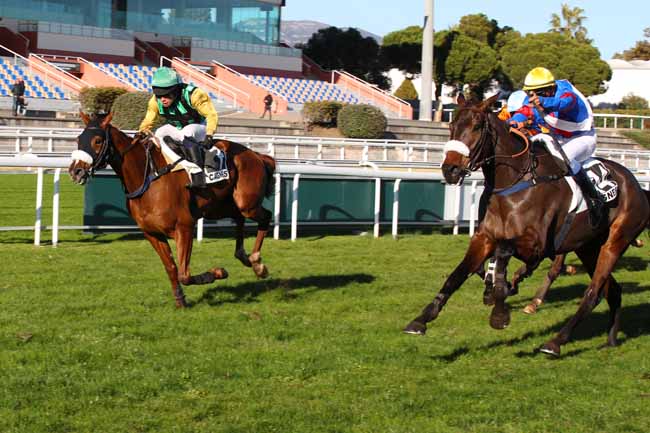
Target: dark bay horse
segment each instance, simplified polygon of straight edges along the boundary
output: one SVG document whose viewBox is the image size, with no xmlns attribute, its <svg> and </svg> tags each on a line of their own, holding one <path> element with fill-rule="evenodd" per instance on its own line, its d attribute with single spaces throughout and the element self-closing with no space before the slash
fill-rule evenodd
<svg viewBox="0 0 650 433">
<path fill-rule="evenodd" d="M 650 215 L 650 204 L 636 179 L 626 168 L 612 161 L 602 160 L 613 178 L 618 184 L 618 198 L 609 208 L 602 224 L 592 229 L 586 212 L 578 213 L 573 220 L 568 218 L 572 192 L 568 184 L 560 178 L 562 171 L 551 154 L 545 151 L 531 152 L 527 142 L 510 133 L 505 125 L 490 109 L 497 96 L 480 103 L 468 104 L 460 97 L 458 112 L 450 126 L 450 138 L 442 168 L 446 181 L 451 184 L 459 184 L 470 171 L 483 169 L 486 184 L 496 191 L 502 191 L 514 186 L 527 183 L 532 186 L 508 195 L 493 194 L 490 198 L 486 214 L 470 244 L 464 258 L 447 279 L 438 294 L 403 331 L 423 335 L 426 331 L 426 324 L 436 318 L 453 293 L 463 284 L 470 274 L 478 271 L 485 260 L 492 256 L 497 258 L 494 282 L 495 304 L 490 317 L 490 325 L 500 330 L 509 324 L 510 314 L 505 300 L 507 295 L 506 270 L 509 259 L 514 256 L 526 264 L 525 276 L 531 274 L 544 258 L 575 251 L 592 278 L 576 313 L 562 328 L 557 335 L 542 346 L 540 351 L 559 357 L 561 346 L 569 341 L 572 332 L 579 322 L 587 316 L 604 296 L 610 307 L 607 345 L 616 345 L 620 323 L 621 288 L 611 274 L 618 260 L 635 238 L 646 228 Z M 560 237 L 565 220 L 569 229 Z M 556 247 L 555 243 L 559 238 L 562 242 Z"/>
<path fill-rule="evenodd" d="M 261 261 L 261 248 L 271 220 L 271 213 L 262 206 L 263 198 L 271 192 L 275 162 L 273 158 L 255 152 L 237 143 L 224 140 L 215 141 L 218 148 L 226 152 L 230 178 L 203 190 L 190 190 L 186 188 L 188 177 L 184 170 L 168 172 L 169 166 L 150 136 L 141 135 L 131 138 L 110 124 L 111 115 L 90 118 L 81 112 L 82 118 L 86 126 L 78 138 L 78 149 L 73 154 L 69 172 L 74 183 L 85 184 L 95 171 L 110 165 L 120 179 L 127 195 L 127 208 L 130 214 L 160 257 L 170 280 L 177 307 L 187 307 L 182 285 L 205 284 L 227 277 L 226 269 L 216 267 L 198 275 L 190 275 L 190 264 L 194 231 L 197 220 L 202 217 L 210 219 L 233 218 L 236 223 L 236 238 L 235 255 L 245 266 L 252 267 L 257 277 L 264 278 L 269 274 L 267 268 Z M 257 236 L 251 256 L 247 255 L 244 248 L 244 218 L 249 218 L 258 223 Z M 176 266 L 167 238 L 174 238 L 180 267 Z M 151 176 L 157 173 L 154 181 Z"/>
</svg>

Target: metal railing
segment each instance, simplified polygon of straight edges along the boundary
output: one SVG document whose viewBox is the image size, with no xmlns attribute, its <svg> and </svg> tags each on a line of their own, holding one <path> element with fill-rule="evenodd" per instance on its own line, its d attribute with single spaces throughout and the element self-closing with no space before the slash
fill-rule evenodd
<svg viewBox="0 0 650 433">
<path fill-rule="evenodd" d="M 442 161 L 443 142 L 384 140 L 372 140 L 293 136 L 248 135 L 243 134 L 214 134 L 215 138 L 231 140 L 247 146 L 256 151 L 268 154 L 282 161 L 323 163 L 333 165 L 348 165 L 368 162 L 387 167 L 397 167 L 410 169 L 427 168 L 438 168 Z M 9 155 L 21 153 L 47 154 L 49 153 L 68 154 L 76 149 L 76 139 L 82 129 L 24 127 L 14 127 L 0 126 L 0 154 Z M 598 148 L 596 152 L 597 156 L 617 161 L 634 172 L 650 171 L 650 151 L 646 150 Z M 131 134 L 135 131 L 124 131 Z"/>
<path fill-rule="evenodd" d="M 172 66 L 180 73 L 189 77 L 191 81 L 193 78 L 199 84 L 205 84 L 211 90 L 217 93 L 217 98 L 221 98 L 224 93 L 228 99 L 232 100 L 235 107 L 248 107 L 250 104 L 250 95 L 244 91 L 235 87 L 224 81 L 201 70 L 181 59 L 177 57 L 170 59 L 164 56 L 160 56 L 160 65 L 162 66 L 165 60 L 169 61 Z"/>
<path fill-rule="evenodd" d="M 597 125 L 602 128 L 611 128 L 616 129 L 620 128 L 629 129 L 645 129 L 645 124 L 646 120 L 650 122 L 650 116 L 637 115 L 600 113 L 594 113 L 594 118 Z M 602 127 L 600 124 L 599 119 L 602 119 Z"/>
<path fill-rule="evenodd" d="M 375 238 L 380 236 L 381 186 L 382 180 L 394 180 L 393 193 L 391 233 L 394 238 L 398 237 L 399 217 L 399 195 L 401 182 L 411 180 L 421 181 L 423 180 L 443 182 L 442 174 L 433 172 L 415 173 L 396 171 L 375 170 L 292 164 L 279 164 L 276 170 L 275 176 L 273 233 L 274 239 L 279 239 L 281 220 L 281 176 L 291 177 L 291 240 L 296 241 L 298 232 L 299 186 L 301 178 L 363 178 L 375 180 L 373 231 Z M 59 226 L 59 211 L 60 177 L 61 169 L 68 167 L 71 161 L 69 157 L 41 157 L 34 155 L 19 155 L 12 157 L 0 157 L 0 167 L 37 168 L 36 216 L 34 226 L 2 227 L 0 230 L 34 230 L 34 245 L 40 245 L 41 233 L 43 229 L 52 229 L 52 245 L 56 246 L 58 242 L 58 231 L 64 229 L 136 229 L 136 226 Z M 465 185 L 448 185 L 450 199 L 445 199 L 445 215 L 452 214 L 451 220 L 438 222 L 453 225 L 453 234 L 458 234 L 461 224 L 461 215 L 465 206 L 470 208 L 468 219 L 469 234 L 473 235 L 476 228 L 479 198 L 478 187 L 482 185 L 483 179 L 481 173 L 475 173 L 473 178 Z M 44 168 L 54 169 L 52 226 L 43 227 L 42 215 Z M 650 187 L 650 175 L 636 175 L 637 179 L 647 191 Z M 203 238 L 204 222 L 200 218 L 197 228 L 197 237 L 200 242 Z M 462 195 L 463 188 L 470 191 L 463 202 Z M 446 209 L 449 203 L 452 209 Z"/>
</svg>

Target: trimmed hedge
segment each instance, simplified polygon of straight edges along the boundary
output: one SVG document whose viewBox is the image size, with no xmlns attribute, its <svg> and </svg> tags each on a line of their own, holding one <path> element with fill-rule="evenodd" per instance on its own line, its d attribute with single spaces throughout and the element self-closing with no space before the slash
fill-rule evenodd
<svg viewBox="0 0 650 433">
<path fill-rule="evenodd" d="M 383 137 L 387 124 L 387 120 L 383 112 L 374 106 L 363 104 L 357 105 L 348 105 L 344 107 L 339 111 L 337 121 L 340 132 L 346 137 L 351 138 L 378 139 Z"/>
<path fill-rule="evenodd" d="M 338 113 L 343 108 L 345 104 L 335 101 L 315 101 L 313 102 L 307 102 L 303 105 L 302 114 L 305 121 L 309 126 L 313 125 L 326 126 L 336 126 Z"/>
<path fill-rule="evenodd" d="M 81 105 L 81 109 L 88 114 L 92 114 L 107 113 L 111 111 L 111 108 L 116 98 L 123 94 L 127 93 L 126 89 L 118 87 L 86 87 L 81 90 L 79 94 L 79 98 Z"/>
<path fill-rule="evenodd" d="M 612 114 L 627 115 L 650 116 L 650 109 L 595 109 L 594 114 Z M 643 128 L 650 128 L 650 123 L 646 118 L 646 120 L 638 118 L 620 117 L 616 120 L 618 128 L 629 128 L 631 123 L 633 128 L 642 128 L 642 120 L 644 120 L 643 124 Z M 596 116 L 594 119 L 595 126 L 601 128 L 605 126 L 605 119 Z M 612 118 L 608 118 L 606 126 L 609 128 L 614 128 L 614 122 Z"/>
<path fill-rule="evenodd" d="M 147 110 L 147 105 L 152 95 L 151 93 L 143 92 L 131 92 L 122 95 L 115 99 L 113 106 L 113 117 L 112 124 L 120 129 L 129 130 L 137 130 L 145 115 Z M 156 128 L 161 126 L 163 122 L 160 122 L 153 127 Z"/>
</svg>

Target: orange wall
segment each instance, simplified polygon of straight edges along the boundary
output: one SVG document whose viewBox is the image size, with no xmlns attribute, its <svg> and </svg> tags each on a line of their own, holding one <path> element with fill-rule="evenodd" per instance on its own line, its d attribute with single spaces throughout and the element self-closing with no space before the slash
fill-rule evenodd
<svg viewBox="0 0 650 433">
<path fill-rule="evenodd" d="M 134 91 L 134 88 L 123 83 L 113 77 L 90 65 L 85 63 L 80 63 L 80 71 L 82 74 L 82 79 L 90 84 L 94 86 L 108 86 L 119 87 L 124 88 L 130 91 Z"/>
</svg>

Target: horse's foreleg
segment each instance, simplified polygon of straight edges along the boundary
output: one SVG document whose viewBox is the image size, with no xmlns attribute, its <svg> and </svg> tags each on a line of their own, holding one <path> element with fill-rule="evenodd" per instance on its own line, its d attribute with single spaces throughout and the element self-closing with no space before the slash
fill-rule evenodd
<svg viewBox="0 0 650 433">
<path fill-rule="evenodd" d="M 527 314 L 535 314 L 543 302 L 550 287 L 562 271 L 564 267 L 564 263 L 566 256 L 564 254 L 556 256 L 554 260 L 541 286 L 539 287 L 530 303 L 522 311 Z M 532 271 L 525 276 L 529 276 L 532 272 Z"/>
<path fill-rule="evenodd" d="M 238 259 L 243 265 L 247 267 L 251 267 L 252 265 L 245 250 L 244 243 L 244 230 L 245 218 L 239 214 L 237 217 L 232 217 L 235 221 L 236 225 L 236 241 L 234 257 Z"/>
<path fill-rule="evenodd" d="M 262 245 L 269 228 L 272 215 L 270 211 L 260 206 L 253 210 L 241 213 L 246 217 L 258 222 L 258 228 L 254 246 L 251 255 L 248 257 L 255 273 L 260 278 L 266 278 L 268 275 L 268 269 L 265 264 L 262 263 L 261 252 Z"/>
<path fill-rule="evenodd" d="M 172 292 L 175 298 L 177 308 L 182 308 L 187 306 L 183 290 L 178 278 L 178 272 L 176 264 L 173 257 L 171 249 L 166 239 L 161 235 L 154 235 L 145 232 L 144 234 L 146 238 L 150 242 L 162 261 L 172 286 Z"/>
<path fill-rule="evenodd" d="M 405 327 L 404 332 L 406 333 L 423 335 L 426 331 L 426 324 L 436 318 L 452 294 L 464 283 L 471 273 L 477 272 L 483 263 L 493 252 L 495 247 L 493 241 L 489 239 L 484 233 L 478 232 L 472 239 L 464 258 L 447 279 L 442 288 L 431 303 L 426 306 L 420 315 Z"/>
<path fill-rule="evenodd" d="M 610 312 L 610 322 L 608 340 L 609 344 L 616 344 L 616 334 L 618 330 L 618 317 L 620 313 L 620 288 L 610 276 L 617 261 L 629 245 L 632 239 L 626 239 L 622 236 L 612 236 L 610 231 L 610 239 L 598 250 L 586 247 L 576 251 L 579 257 L 585 265 L 588 271 L 593 270 L 592 279 L 585 293 L 576 313 L 554 338 L 542 346 L 541 351 L 554 356 L 559 356 L 561 346 L 569 341 L 572 331 L 596 306 L 602 298 L 604 290 L 613 288 L 612 294 L 607 296 L 610 307 L 615 309 Z"/>
<path fill-rule="evenodd" d="M 179 275 L 179 279 L 182 284 L 186 285 L 209 284 L 218 279 L 222 279 L 227 278 L 228 274 L 224 268 L 213 268 L 199 275 L 191 275 L 190 267 L 190 263 L 193 245 L 193 236 L 194 226 L 188 226 L 186 227 L 177 227 L 175 234 L 175 238 L 177 249 L 178 260 L 180 266 Z"/>
<path fill-rule="evenodd" d="M 514 253 L 514 245 L 510 242 L 502 241 L 498 243 L 495 253 L 495 257 L 496 261 L 493 273 L 493 284 L 494 306 L 491 313 L 489 322 L 492 328 L 497 329 L 504 329 L 510 322 L 510 312 L 505 300 L 509 294 L 509 290 L 507 282 L 507 266 L 510 259 Z"/>
</svg>

